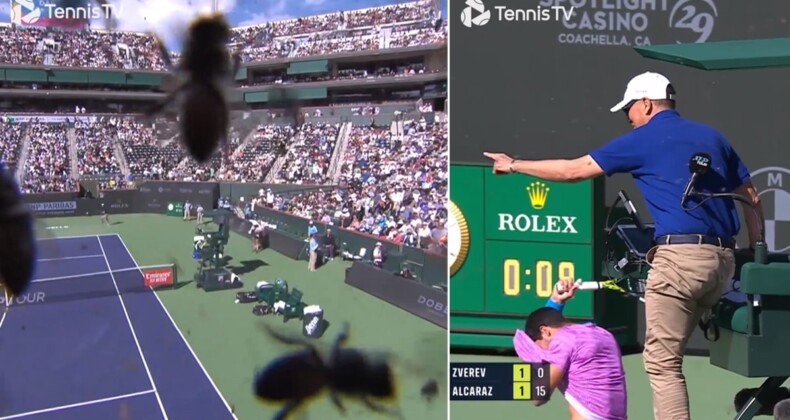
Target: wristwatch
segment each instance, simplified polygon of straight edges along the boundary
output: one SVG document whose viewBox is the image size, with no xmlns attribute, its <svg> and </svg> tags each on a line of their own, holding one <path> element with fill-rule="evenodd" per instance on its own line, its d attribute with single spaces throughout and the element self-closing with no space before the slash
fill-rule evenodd
<svg viewBox="0 0 790 420">
<path fill-rule="evenodd" d="M 509 166 L 509 173 L 514 173 L 514 169 L 513 167 L 517 159 L 512 159 Z"/>
</svg>

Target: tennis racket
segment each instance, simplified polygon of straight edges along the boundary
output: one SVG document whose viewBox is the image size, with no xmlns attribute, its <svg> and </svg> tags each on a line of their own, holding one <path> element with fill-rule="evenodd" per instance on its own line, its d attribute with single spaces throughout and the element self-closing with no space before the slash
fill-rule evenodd
<svg viewBox="0 0 790 420">
<path fill-rule="evenodd" d="M 608 290 L 621 293 L 631 297 L 637 298 L 642 302 L 644 302 L 645 281 L 642 279 L 622 278 L 624 279 L 611 279 L 600 281 L 585 281 L 578 279 L 574 284 L 578 290 Z M 564 288 L 561 283 L 557 283 L 555 287 L 558 292 L 562 293 Z"/>
</svg>

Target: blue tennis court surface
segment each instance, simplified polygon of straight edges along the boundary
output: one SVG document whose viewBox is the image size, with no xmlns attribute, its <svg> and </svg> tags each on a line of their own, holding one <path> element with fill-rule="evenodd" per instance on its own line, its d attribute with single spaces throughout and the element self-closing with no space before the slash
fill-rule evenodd
<svg viewBox="0 0 790 420">
<path fill-rule="evenodd" d="M 8 305 L 4 298 L 0 320 L 0 419 L 79 419 L 83 420 L 126 419 L 236 419 L 230 409 L 153 291 L 144 287 L 142 273 L 120 237 L 116 234 L 39 240 L 39 252 L 34 282 L 24 296 L 19 296 Z"/>
</svg>

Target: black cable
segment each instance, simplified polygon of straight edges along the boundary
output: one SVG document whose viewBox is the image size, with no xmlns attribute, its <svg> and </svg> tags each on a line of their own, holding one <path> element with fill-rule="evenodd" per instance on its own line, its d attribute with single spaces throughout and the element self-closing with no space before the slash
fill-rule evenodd
<svg viewBox="0 0 790 420">
<path fill-rule="evenodd" d="M 760 229 L 758 241 L 764 243 L 765 237 L 764 219 L 757 210 L 753 203 L 741 195 L 732 193 L 706 193 L 696 192 L 692 190 L 692 192 L 689 196 L 705 197 L 693 207 L 689 208 L 684 205 L 682 207 L 684 211 L 689 212 L 694 211 L 708 201 L 714 198 L 729 198 L 742 203 L 746 204 L 748 208 L 752 211 L 755 217 L 758 221 L 759 229 Z"/>
</svg>

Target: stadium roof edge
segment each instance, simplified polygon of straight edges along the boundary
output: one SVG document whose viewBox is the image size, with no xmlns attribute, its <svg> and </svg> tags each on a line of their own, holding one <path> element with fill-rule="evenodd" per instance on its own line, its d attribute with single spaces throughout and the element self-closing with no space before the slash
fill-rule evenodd
<svg viewBox="0 0 790 420">
<path fill-rule="evenodd" d="M 790 38 L 771 38 L 767 39 L 739 40 L 688 44 L 669 44 L 639 47 L 635 47 L 636 52 L 643 57 L 682 65 L 710 71 L 717 70 L 726 70 L 783 67 L 790 67 Z"/>
</svg>

